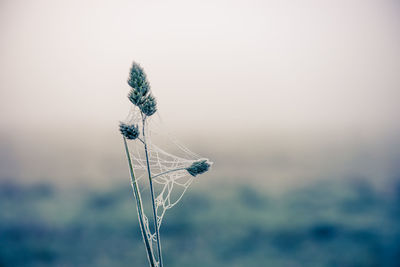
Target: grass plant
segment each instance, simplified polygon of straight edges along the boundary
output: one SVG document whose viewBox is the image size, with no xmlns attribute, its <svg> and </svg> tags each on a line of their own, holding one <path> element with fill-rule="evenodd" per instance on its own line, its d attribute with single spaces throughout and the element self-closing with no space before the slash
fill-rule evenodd
<svg viewBox="0 0 400 267">
<path fill-rule="evenodd" d="M 205 159 L 196 160 L 184 167 L 174 168 L 157 174 L 153 176 L 150 163 L 149 146 L 149 141 L 147 135 L 148 119 L 157 112 L 157 101 L 150 91 L 150 84 L 142 67 L 138 64 L 134 62 L 129 73 L 128 83 L 131 89 L 127 97 L 133 105 L 139 109 L 141 121 L 130 124 L 121 122 L 120 125 L 120 131 L 123 136 L 124 146 L 128 162 L 133 192 L 136 202 L 140 228 L 145 246 L 150 267 L 163 267 L 163 260 L 160 233 L 160 225 L 162 217 L 157 217 L 156 195 L 153 182 L 154 178 L 161 176 L 165 176 L 173 172 L 185 171 L 193 177 L 209 170 L 210 166 L 210 162 Z M 142 143 L 144 151 L 145 157 L 147 175 L 149 183 L 151 199 L 151 203 L 155 234 L 152 233 L 149 227 L 146 227 L 146 218 L 144 213 L 143 204 L 138 183 L 136 179 L 133 163 L 131 156 L 132 154 L 126 141 L 138 141 Z M 154 235 L 157 249 L 157 255 L 155 255 L 152 245 Z M 138 123 L 141 123 L 141 132 Z M 163 214 L 165 213 L 165 208 Z"/>
</svg>

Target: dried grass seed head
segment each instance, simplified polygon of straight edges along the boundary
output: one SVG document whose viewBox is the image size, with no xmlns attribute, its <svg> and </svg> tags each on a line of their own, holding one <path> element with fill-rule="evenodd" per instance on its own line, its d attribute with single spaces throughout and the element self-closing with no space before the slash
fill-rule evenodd
<svg viewBox="0 0 400 267">
<path fill-rule="evenodd" d="M 133 140 L 139 137 L 139 130 L 138 125 L 132 124 L 133 125 L 128 125 L 124 123 L 121 122 L 120 125 L 120 130 L 121 134 L 127 138 L 127 139 L 132 140 Z"/>
<path fill-rule="evenodd" d="M 145 100 L 146 99 L 144 95 L 137 90 L 135 89 L 133 89 L 129 92 L 128 97 L 128 98 L 134 105 L 139 106 L 143 104 Z"/>
<path fill-rule="evenodd" d="M 199 174 L 201 174 L 209 170 L 209 169 L 211 165 L 206 159 L 203 159 L 193 162 L 191 166 L 187 168 L 186 169 L 190 175 L 195 176 Z"/>
<path fill-rule="evenodd" d="M 157 110 L 157 103 L 155 98 L 150 94 L 144 99 L 144 102 L 139 106 L 141 110 L 146 116 L 150 116 L 154 114 Z"/>
<path fill-rule="evenodd" d="M 140 94 L 144 96 L 148 93 L 150 89 L 150 85 L 147 79 L 147 77 L 143 69 L 140 65 L 135 62 L 133 62 L 130 71 L 128 81 L 127 81 L 130 86 Z"/>
</svg>

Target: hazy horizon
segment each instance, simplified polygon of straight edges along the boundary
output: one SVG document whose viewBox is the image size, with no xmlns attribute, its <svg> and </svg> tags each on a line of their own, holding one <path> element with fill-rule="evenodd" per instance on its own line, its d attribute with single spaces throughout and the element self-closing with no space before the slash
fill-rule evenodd
<svg viewBox="0 0 400 267">
<path fill-rule="evenodd" d="M 165 2 L 113 1 L 6 1 L 0 3 L 0 56 L 0 105 L 2 177 L 15 176 L 36 179 L 74 180 L 101 177 L 106 181 L 110 175 L 126 176 L 125 162 L 117 129 L 118 122 L 127 116 L 130 104 L 126 96 L 129 90 L 126 80 L 132 61 L 139 62 L 145 69 L 158 102 L 158 114 L 170 132 L 193 150 L 217 162 L 212 170 L 228 178 L 261 174 L 283 183 L 336 173 L 355 176 L 382 173 L 396 175 L 395 163 L 398 157 L 400 80 L 398 76 L 400 68 L 399 4 L 394 1 L 305 1 L 301 4 L 294 1 L 169 1 Z"/>
</svg>

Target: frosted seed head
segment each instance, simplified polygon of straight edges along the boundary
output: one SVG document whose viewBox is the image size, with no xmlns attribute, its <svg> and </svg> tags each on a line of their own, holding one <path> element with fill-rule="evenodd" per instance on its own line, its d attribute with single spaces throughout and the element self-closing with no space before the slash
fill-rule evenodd
<svg viewBox="0 0 400 267">
<path fill-rule="evenodd" d="M 205 160 L 200 160 L 193 162 L 191 166 L 187 168 L 186 169 L 190 175 L 195 176 L 199 174 L 201 174 L 209 170 L 210 166 L 210 163 L 207 161 L 209 160 L 203 159 Z"/>
<path fill-rule="evenodd" d="M 135 62 L 133 62 L 130 71 L 127 83 L 135 90 L 140 94 L 144 96 L 148 93 L 150 89 L 150 85 L 148 81 L 145 73 L 143 69 L 140 65 Z"/>
<path fill-rule="evenodd" d="M 145 96 L 137 90 L 133 89 L 132 89 L 128 95 L 128 98 L 134 105 L 139 106 L 145 101 Z"/>
<path fill-rule="evenodd" d="M 121 122 L 120 125 L 120 131 L 122 135 L 128 139 L 133 140 L 137 138 L 138 138 L 139 134 L 139 129 L 137 125 L 131 124 L 133 125 L 128 125 L 124 123 Z"/>
<path fill-rule="evenodd" d="M 146 116 L 150 116 L 154 114 L 157 110 L 157 103 L 155 98 L 150 94 L 146 97 L 145 96 L 144 102 L 139 106 L 141 110 Z"/>
</svg>

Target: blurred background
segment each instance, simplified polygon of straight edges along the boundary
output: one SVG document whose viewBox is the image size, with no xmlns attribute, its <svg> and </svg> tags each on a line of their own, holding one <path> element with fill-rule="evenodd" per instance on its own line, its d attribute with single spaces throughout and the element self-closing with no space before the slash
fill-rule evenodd
<svg viewBox="0 0 400 267">
<path fill-rule="evenodd" d="M 146 266 L 146 256 L 138 225 L 118 123 L 126 117 L 131 105 L 126 97 L 130 87 L 126 82 L 132 61 L 139 62 L 145 69 L 158 102 L 158 116 L 170 133 L 193 151 L 214 161 L 212 170 L 195 181 L 181 202 L 165 216 L 161 232 L 166 266 L 400 266 L 400 107 L 400 2 L 395 0 L 333 1 L 322 0 L 288 1 L 208 1 L 102 1 L 0 0 L 0 266 Z"/>
</svg>

